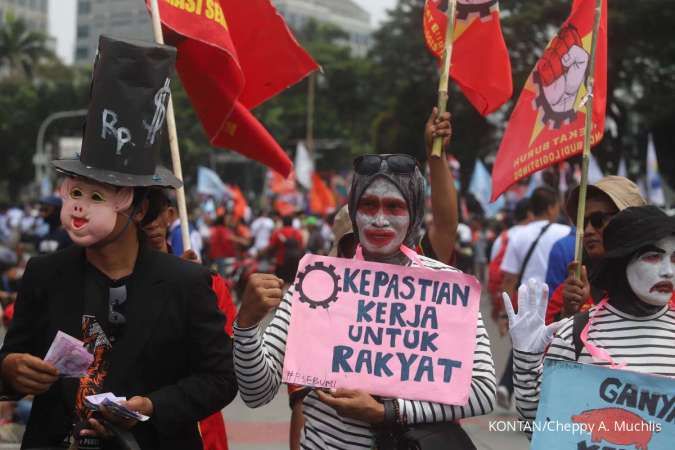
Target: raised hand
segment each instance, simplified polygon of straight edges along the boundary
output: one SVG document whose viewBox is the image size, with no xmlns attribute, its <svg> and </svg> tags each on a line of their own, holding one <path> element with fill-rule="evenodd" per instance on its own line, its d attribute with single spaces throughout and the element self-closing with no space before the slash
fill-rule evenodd
<svg viewBox="0 0 675 450">
<path fill-rule="evenodd" d="M 568 266 L 569 277 L 563 283 L 562 295 L 563 297 L 563 302 L 562 317 L 568 317 L 572 316 L 578 312 L 580 308 L 591 296 L 590 289 L 586 267 L 582 265 L 580 279 L 577 279 L 575 275 L 579 262 L 572 261 Z"/>
<path fill-rule="evenodd" d="M 280 304 L 283 295 L 282 288 L 284 284 L 282 280 L 271 274 L 252 274 L 249 280 L 244 293 L 242 304 L 237 320 L 239 327 L 246 328 L 256 326 L 269 312 Z"/>
<path fill-rule="evenodd" d="M 424 132 L 427 156 L 431 156 L 433 145 L 433 141 L 439 137 L 443 139 L 443 143 L 442 148 L 446 150 L 449 145 L 452 135 L 451 116 L 449 112 L 447 112 L 439 116 L 438 108 L 434 107 L 430 116 L 425 126 L 425 132 Z"/>
<path fill-rule="evenodd" d="M 509 332 L 511 336 L 513 349 L 531 353 L 542 353 L 552 340 L 555 333 L 562 325 L 562 321 L 545 326 L 545 316 L 548 299 L 548 286 L 531 278 L 527 285 L 523 284 L 518 290 L 518 313 L 514 312 L 511 300 L 507 293 L 502 294 L 509 323 Z"/>
</svg>

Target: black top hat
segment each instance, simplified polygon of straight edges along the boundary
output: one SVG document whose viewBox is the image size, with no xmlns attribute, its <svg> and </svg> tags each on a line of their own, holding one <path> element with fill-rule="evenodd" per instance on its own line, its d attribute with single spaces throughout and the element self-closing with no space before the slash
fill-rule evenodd
<svg viewBox="0 0 675 450">
<path fill-rule="evenodd" d="M 132 187 L 160 186 L 178 188 L 183 184 L 167 169 L 157 164 L 161 142 L 161 136 L 165 128 L 166 109 L 170 93 L 170 79 L 173 73 L 176 59 L 176 49 L 168 46 L 101 36 L 92 78 L 91 95 L 81 152 L 79 159 L 57 160 L 51 162 L 58 171 L 117 186 Z"/>
</svg>

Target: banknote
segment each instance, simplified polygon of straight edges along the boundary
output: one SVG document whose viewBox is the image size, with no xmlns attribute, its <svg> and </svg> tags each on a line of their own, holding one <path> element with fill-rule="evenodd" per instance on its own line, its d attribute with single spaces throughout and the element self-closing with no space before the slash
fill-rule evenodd
<svg viewBox="0 0 675 450">
<path fill-rule="evenodd" d="M 89 408 L 95 411 L 99 409 L 102 403 L 105 399 L 109 399 L 118 402 L 125 401 L 127 397 L 117 397 L 110 392 L 106 392 L 108 393 L 104 393 L 87 396 L 85 398 L 85 405 Z"/>
<path fill-rule="evenodd" d="M 117 416 L 122 418 L 143 421 L 149 420 L 149 417 L 129 409 L 122 405 L 122 402 L 126 401 L 126 397 L 118 397 L 110 392 L 98 394 L 85 397 L 85 403 L 90 409 L 97 411 L 101 409 L 101 406 L 105 407 L 108 411 Z"/>
<path fill-rule="evenodd" d="M 122 405 L 119 400 L 114 400 L 111 398 L 106 398 L 100 403 L 113 414 L 123 418 L 137 420 L 143 422 L 149 420 L 149 417 L 139 413 L 131 410 Z"/>
<path fill-rule="evenodd" d="M 67 377 L 81 377 L 85 375 L 94 358 L 86 349 L 83 342 L 61 331 L 58 331 L 43 361 L 50 363 L 58 369 L 60 376 Z"/>
</svg>

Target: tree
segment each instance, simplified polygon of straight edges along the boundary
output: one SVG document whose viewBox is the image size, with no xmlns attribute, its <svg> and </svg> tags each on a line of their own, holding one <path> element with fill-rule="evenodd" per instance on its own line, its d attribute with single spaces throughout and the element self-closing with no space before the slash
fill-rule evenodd
<svg viewBox="0 0 675 450">
<path fill-rule="evenodd" d="M 608 130 L 602 143 L 594 151 L 606 171 L 613 172 L 622 156 L 633 162 L 630 173 L 635 179 L 644 168 L 647 132 L 653 132 L 662 174 L 675 186 L 675 160 L 672 156 L 671 126 L 675 119 L 675 105 L 668 94 L 675 89 L 675 43 L 672 39 L 672 24 L 675 20 L 675 9 L 661 0 L 645 0 L 641 2 L 626 0 L 609 1 L 608 33 L 609 49 L 608 72 Z M 400 0 L 375 35 L 371 56 L 374 66 L 368 78 L 375 109 L 372 122 L 375 148 L 382 152 L 407 152 L 422 158 L 422 131 L 426 117 L 436 101 L 438 74 L 436 63 L 425 47 L 422 30 L 423 0 Z M 466 186 L 475 158 L 496 153 L 505 124 L 528 76 L 548 43 L 570 12 L 572 2 L 568 0 L 550 0 L 542 3 L 525 0 L 503 0 L 499 2 L 502 13 L 502 27 L 513 67 L 514 99 L 487 120 L 476 113 L 452 83 L 449 109 L 452 113 L 454 134 L 451 150 L 462 163 L 462 185 Z"/>
<path fill-rule="evenodd" d="M 22 19 L 17 19 L 13 14 L 8 13 L 5 18 L 5 22 L 0 29 L 0 61 L 3 67 L 7 68 L 10 77 L 19 77 L 32 78 L 35 66 L 44 58 L 53 58 L 53 53 L 46 48 L 46 35 L 40 32 L 29 30 L 26 24 Z"/>
<path fill-rule="evenodd" d="M 606 172 L 614 173 L 621 158 L 625 157 L 629 163 L 629 174 L 636 179 L 644 170 L 647 134 L 653 132 L 663 175 L 675 186 L 675 160 L 672 156 L 671 126 L 675 119 L 675 107 L 669 95 L 663 94 L 675 90 L 675 43 L 672 39 L 672 24 L 675 19 L 675 7 L 660 0 L 646 0 L 639 2 L 624 0 L 611 0 L 608 5 L 609 14 L 608 21 L 608 84 L 607 117 L 608 129 L 602 142 L 594 151 Z M 506 41 L 511 54 L 514 76 L 514 86 L 519 92 L 546 44 L 569 14 L 571 2 L 563 0 L 552 0 L 545 2 L 534 2 L 523 0 L 502 0 L 499 6 L 506 12 L 503 24 Z"/>
<path fill-rule="evenodd" d="M 3 162 L 0 166 L 0 198 L 17 200 L 21 189 L 31 183 L 34 177 L 34 168 L 32 160 L 35 153 L 36 137 L 41 123 L 49 115 L 57 111 L 80 109 L 87 103 L 89 81 L 85 79 L 80 80 L 74 75 L 67 80 L 37 83 L 22 79 L 13 78 L 0 81 L 0 152 L 3 156 Z M 83 121 L 82 117 L 54 122 L 49 128 L 46 137 L 46 143 L 58 136 L 81 136 Z"/>
</svg>

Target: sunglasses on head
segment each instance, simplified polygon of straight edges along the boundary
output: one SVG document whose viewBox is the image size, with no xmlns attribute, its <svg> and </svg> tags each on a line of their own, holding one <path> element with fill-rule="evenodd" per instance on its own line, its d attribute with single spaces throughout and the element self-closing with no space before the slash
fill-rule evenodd
<svg viewBox="0 0 675 450">
<path fill-rule="evenodd" d="M 414 173 L 417 166 L 417 162 L 415 158 L 409 155 L 400 154 L 388 155 L 380 155 L 370 154 L 359 156 L 354 162 L 354 171 L 360 175 L 372 175 L 381 171 L 382 163 L 385 162 L 388 170 L 394 173 L 407 175 Z"/>
<path fill-rule="evenodd" d="M 127 298 L 127 293 L 126 286 L 121 286 L 117 287 L 113 287 L 109 288 L 109 303 L 108 320 L 111 325 L 118 326 L 126 325 L 126 318 L 119 310 L 122 304 L 126 302 Z"/>
<path fill-rule="evenodd" d="M 605 226 L 611 219 L 616 213 L 609 213 L 598 211 L 590 214 L 584 218 L 583 224 L 585 229 L 589 223 L 597 230 L 599 230 Z"/>
</svg>

